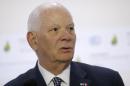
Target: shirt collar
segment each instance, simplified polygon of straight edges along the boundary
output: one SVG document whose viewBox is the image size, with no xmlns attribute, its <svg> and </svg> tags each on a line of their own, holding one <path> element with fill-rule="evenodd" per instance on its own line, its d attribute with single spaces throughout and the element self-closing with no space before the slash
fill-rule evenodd
<svg viewBox="0 0 130 86">
<path fill-rule="evenodd" d="M 69 81 L 70 73 L 70 65 L 60 74 L 56 76 L 44 68 L 39 64 L 39 63 L 38 61 L 38 66 L 39 70 L 42 75 L 42 76 L 44 79 L 47 85 L 50 84 L 51 80 L 55 77 L 60 77 L 64 82 L 66 84 L 69 86 L 70 79 Z"/>
</svg>

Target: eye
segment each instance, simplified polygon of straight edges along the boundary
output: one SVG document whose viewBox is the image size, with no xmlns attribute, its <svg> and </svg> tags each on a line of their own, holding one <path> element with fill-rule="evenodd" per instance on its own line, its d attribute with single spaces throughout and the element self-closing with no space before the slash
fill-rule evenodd
<svg viewBox="0 0 130 86">
<path fill-rule="evenodd" d="M 74 31 L 74 27 L 72 26 L 71 25 L 68 29 L 69 32 L 73 32 Z"/>
<path fill-rule="evenodd" d="M 59 29 L 57 28 L 53 28 L 53 31 L 57 31 Z"/>
<path fill-rule="evenodd" d="M 68 28 L 72 31 L 73 29 L 74 31 L 74 27 L 73 27 Z"/>
<path fill-rule="evenodd" d="M 58 28 L 55 27 L 49 30 L 50 31 L 54 31 L 54 32 L 58 31 Z"/>
</svg>

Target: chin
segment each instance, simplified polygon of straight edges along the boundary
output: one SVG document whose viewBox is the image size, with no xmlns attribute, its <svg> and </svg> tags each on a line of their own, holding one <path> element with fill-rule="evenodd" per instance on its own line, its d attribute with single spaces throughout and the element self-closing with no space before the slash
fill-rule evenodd
<svg viewBox="0 0 130 86">
<path fill-rule="evenodd" d="M 71 62 L 73 60 L 69 59 L 63 59 L 65 60 L 61 59 L 63 60 L 60 59 L 59 62 L 63 63 L 67 63 L 67 64 Z"/>
<path fill-rule="evenodd" d="M 73 56 L 72 55 L 69 55 L 65 56 L 60 56 L 59 60 L 65 62 L 70 62 L 72 60 Z"/>
</svg>

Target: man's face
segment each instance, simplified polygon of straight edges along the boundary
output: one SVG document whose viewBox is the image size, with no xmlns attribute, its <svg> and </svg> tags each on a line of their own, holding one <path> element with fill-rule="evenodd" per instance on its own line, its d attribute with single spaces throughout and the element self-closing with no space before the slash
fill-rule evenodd
<svg viewBox="0 0 130 86">
<path fill-rule="evenodd" d="M 38 49 L 37 49 L 39 56 L 43 58 L 43 60 L 53 62 L 64 62 L 68 61 L 67 62 L 72 60 L 74 52 L 76 37 L 74 29 L 74 26 L 73 21 L 71 17 L 67 12 L 61 11 L 54 11 L 56 12 L 50 11 L 52 12 L 47 12 L 45 13 L 43 19 L 41 16 L 42 24 L 40 30 L 37 35 L 38 41 Z"/>
</svg>

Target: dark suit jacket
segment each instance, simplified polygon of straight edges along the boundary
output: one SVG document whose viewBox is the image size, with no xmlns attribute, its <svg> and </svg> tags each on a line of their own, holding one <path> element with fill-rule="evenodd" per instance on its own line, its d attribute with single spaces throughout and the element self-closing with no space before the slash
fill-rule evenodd
<svg viewBox="0 0 130 86">
<path fill-rule="evenodd" d="M 113 71 L 113 70 L 101 67 L 89 65 L 87 64 L 79 63 L 75 62 L 71 62 L 71 66 L 70 79 L 70 86 L 84 86 L 86 85 L 82 85 L 87 83 L 88 85 L 86 86 L 124 86 L 123 82 L 119 74 L 117 73 L 119 72 Z M 5 86 L 46 86 L 46 84 L 39 70 L 37 65 L 36 64 L 35 68 L 31 69 L 25 73 L 21 75 L 15 79 L 7 83 Z"/>
</svg>

